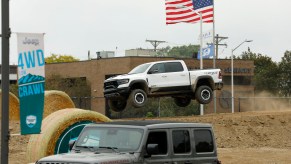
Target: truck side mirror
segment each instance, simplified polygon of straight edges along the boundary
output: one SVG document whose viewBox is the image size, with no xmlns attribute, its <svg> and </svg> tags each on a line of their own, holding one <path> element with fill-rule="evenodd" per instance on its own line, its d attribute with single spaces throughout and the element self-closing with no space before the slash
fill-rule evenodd
<svg viewBox="0 0 291 164">
<path fill-rule="evenodd" d="M 147 154 L 150 155 L 154 155 L 159 153 L 159 145 L 157 144 L 147 144 L 146 151 L 147 149 Z"/>
<path fill-rule="evenodd" d="M 153 69 L 155 70 L 149 70 L 148 74 L 153 74 L 158 73 L 158 69 Z"/>
</svg>

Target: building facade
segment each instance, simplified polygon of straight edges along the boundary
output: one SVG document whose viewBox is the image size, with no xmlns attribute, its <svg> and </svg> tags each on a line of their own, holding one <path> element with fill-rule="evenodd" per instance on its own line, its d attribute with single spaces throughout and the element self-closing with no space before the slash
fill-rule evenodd
<svg viewBox="0 0 291 164">
<path fill-rule="evenodd" d="M 135 49 L 125 50 L 125 56 L 137 56 L 150 57 L 150 56 L 152 57 L 157 55 L 158 54 L 154 51 L 149 49 L 143 49 L 139 48 L 141 49 Z"/>
<path fill-rule="evenodd" d="M 91 85 L 91 97 L 95 99 L 90 99 L 90 109 L 101 113 L 105 114 L 108 109 L 105 98 L 103 96 L 103 83 L 106 78 L 114 75 L 127 73 L 136 66 L 148 62 L 167 60 L 174 60 L 178 58 L 160 57 L 116 57 L 114 58 L 102 58 L 98 60 L 91 60 L 66 63 L 55 63 L 46 65 L 46 77 L 53 75 L 59 75 L 65 78 L 80 78 L 85 79 Z M 239 97 L 248 96 L 254 96 L 254 90 L 253 80 L 254 72 L 254 62 L 249 60 L 234 60 L 234 83 L 235 111 L 239 111 L 241 106 L 239 104 Z M 231 112 L 231 60 L 225 59 L 219 59 L 215 61 L 216 67 L 221 69 L 224 83 L 224 88 L 220 91 L 215 91 L 215 98 L 207 108 L 212 110 L 207 110 L 203 113 L 224 112 Z M 200 69 L 200 60 L 188 58 L 183 58 L 189 69 Z M 203 63 L 204 68 L 213 68 L 213 59 L 205 60 L 204 58 Z"/>
<path fill-rule="evenodd" d="M 16 84 L 17 82 L 17 76 L 18 78 L 17 73 L 17 65 L 10 65 L 9 68 L 9 83 L 12 84 Z M 0 65 L 0 85 L 2 82 L 2 68 L 1 68 L 2 66 Z"/>
</svg>

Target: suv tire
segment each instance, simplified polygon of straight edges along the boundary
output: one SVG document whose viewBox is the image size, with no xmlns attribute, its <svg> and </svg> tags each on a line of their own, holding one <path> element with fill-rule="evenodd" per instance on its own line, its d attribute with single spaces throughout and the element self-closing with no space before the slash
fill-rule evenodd
<svg viewBox="0 0 291 164">
<path fill-rule="evenodd" d="M 136 108 L 140 108 L 144 106 L 146 104 L 147 100 L 147 94 L 141 89 L 135 89 L 131 91 L 129 98 L 129 102 L 132 106 Z"/>
<path fill-rule="evenodd" d="M 195 99 L 201 104 L 208 104 L 212 101 L 213 93 L 212 89 L 208 86 L 204 85 L 200 86 L 199 86 L 196 91 L 195 94 Z"/>
<path fill-rule="evenodd" d="M 110 99 L 108 100 L 108 104 L 111 110 L 116 111 L 114 112 L 119 112 L 123 111 L 126 107 L 127 103 L 125 99 L 123 98 L 119 98 L 121 99 Z"/>
<path fill-rule="evenodd" d="M 191 98 L 185 97 L 175 97 L 174 100 L 175 104 L 180 107 L 184 107 L 188 106 L 191 102 Z"/>
</svg>

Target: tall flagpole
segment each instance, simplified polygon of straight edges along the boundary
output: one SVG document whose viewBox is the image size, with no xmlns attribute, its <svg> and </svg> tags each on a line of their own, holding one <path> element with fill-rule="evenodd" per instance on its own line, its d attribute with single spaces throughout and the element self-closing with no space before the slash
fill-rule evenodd
<svg viewBox="0 0 291 164">
<path fill-rule="evenodd" d="M 203 23 L 202 20 L 202 14 L 203 13 L 199 12 L 200 20 L 200 69 L 203 69 L 203 53 L 202 49 L 203 43 L 202 24 Z M 200 115 L 204 115 L 204 113 L 203 104 L 200 104 Z"/>
<path fill-rule="evenodd" d="M 215 11 L 214 4 L 214 0 L 213 0 L 213 52 L 214 50 L 213 54 L 214 52 L 213 61 L 213 68 L 216 68 L 216 56 L 217 56 L 215 48 L 216 46 L 214 45 L 215 43 Z M 216 113 L 216 90 L 214 90 L 213 95 L 213 99 L 214 113 Z"/>
</svg>

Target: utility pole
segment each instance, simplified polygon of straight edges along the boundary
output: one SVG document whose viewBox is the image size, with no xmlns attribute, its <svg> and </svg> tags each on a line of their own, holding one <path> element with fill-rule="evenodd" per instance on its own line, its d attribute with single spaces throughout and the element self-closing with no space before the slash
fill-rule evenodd
<svg viewBox="0 0 291 164">
<path fill-rule="evenodd" d="M 216 60 L 218 57 L 218 46 L 226 46 L 227 48 L 227 44 L 220 44 L 221 41 L 229 38 L 227 37 L 218 36 L 220 35 L 218 33 L 215 37 L 215 41 L 216 51 L 215 55 L 216 53 Z"/>
<path fill-rule="evenodd" d="M 2 36 L 1 34 L 2 40 L 2 60 L 1 73 L 2 77 L 1 81 L 2 97 L 2 108 L 1 115 L 2 113 L 1 122 L 1 164 L 8 164 L 9 146 L 9 136 L 10 138 L 9 129 L 9 41 L 11 33 L 11 31 L 9 25 L 9 0 L 2 0 Z"/>
<path fill-rule="evenodd" d="M 156 52 L 157 50 L 157 46 L 161 43 L 165 43 L 166 41 L 150 40 L 146 40 L 146 42 L 150 42 L 154 47 L 154 51 Z"/>
</svg>

